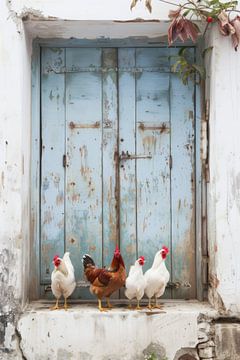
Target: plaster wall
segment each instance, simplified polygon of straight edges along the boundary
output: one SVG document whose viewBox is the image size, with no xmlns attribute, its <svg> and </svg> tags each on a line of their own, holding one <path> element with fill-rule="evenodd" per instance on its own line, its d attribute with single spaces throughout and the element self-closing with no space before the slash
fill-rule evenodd
<svg viewBox="0 0 240 360">
<path fill-rule="evenodd" d="M 240 308 L 240 264 L 238 257 L 240 250 L 239 232 L 240 208 L 240 144 L 239 139 L 240 121 L 240 112 L 239 108 L 240 90 L 239 82 L 240 78 L 240 53 L 233 50 L 230 39 L 222 37 L 216 28 L 209 34 L 208 45 L 213 46 L 212 53 L 207 62 L 209 75 L 206 98 L 210 100 L 209 135 L 209 157 L 210 179 L 208 186 L 208 230 L 209 252 L 209 280 L 210 284 L 209 299 L 215 306 L 224 308 L 232 314 L 239 314 Z"/>
<path fill-rule="evenodd" d="M 93 0 L 89 2 L 75 0 L 50 1 L 27 0 L 0 1 L 0 162 L 0 305 L 0 358 L 22 358 L 19 342 L 21 335 L 15 326 L 28 298 L 28 288 L 30 240 L 30 178 L 31 82 L 31 45 L 33 37 L 76 37 L 95 38 L 101 36 L 125 37 L 130 35 L 153 38 L 166 34 L 165 22 L 116 23 L 115 20 L 134 20 L 135 18 L 167 20 L 168 6 L 157 1 L 153 1 L 153 11 L 151 15 L 145 9 L 143 0 L 131 13 L 128 0 L 115 1 L 109 0 Z M 233 50 L 230 39 L 221 37 L 215 28 L 209 35 L 208 44 L 215 46 L 207 62 L 210 75 L 207 86 L 207 96 L 210 100 L 210 118 L 209 122 L 210 136 L 210 181 L 208 185 L 208 231 L 210 274 L 209 278 L 210 284 L 209 299 L 216 308 L 231 316 L 240 314 L 240 264 L 238 258 L 240 251 L 239 231 L 240 215 L 240 143 L 239 139 L 240 125 L 239 119 L 240 79 L 240 53 Z M 21 20 L 25 18 L 25 27 Z"/>
</svg>

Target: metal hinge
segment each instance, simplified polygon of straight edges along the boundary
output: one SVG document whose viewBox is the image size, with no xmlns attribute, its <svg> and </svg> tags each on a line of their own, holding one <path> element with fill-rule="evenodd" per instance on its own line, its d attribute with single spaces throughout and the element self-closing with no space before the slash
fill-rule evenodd
<svg viewBox="0 0 240 360">
<path fill-rule="evenodd" d="M 169 168 L 172 169 L 173 160 L 172 159 L 172 155 L 170 155 L 169 158 Z"/>
<path fill-rule="evenodd" d="M 63 156 L 62 163 L 64 168 L 66 168 L 67 164 L 67 158 L 65 154 Z"/>
</svg>

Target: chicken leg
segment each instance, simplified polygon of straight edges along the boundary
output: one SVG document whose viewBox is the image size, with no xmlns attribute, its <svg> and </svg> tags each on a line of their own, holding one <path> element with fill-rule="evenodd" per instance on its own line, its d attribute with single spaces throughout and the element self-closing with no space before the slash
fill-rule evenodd
<svg viewBox="0 0 240 360">
<path fill-rule="evenodd" d="M 110 310 L 111 308 L 112 310 L 113 306 L 110 302 L 110 299 L 109 298 L 105 298 L 107 299 L 107 305 Z"/>
<path fill-rule="evenodd" d="M 155 297 L 155 305 L 153 305 L 153 309 L 154 308 L 162 309 L 162 306 L 157 304 L 157 297 Z"/>
<path fill-rule="evenodd" d="M 102 306 L 101 299 L 98 299 L 98 307 L 101 312 L 107 312 L 107 309 L 103 308 Z"/>
<path fill-rule="evenodd" d="M 149 300 L 147 308 L 150 310 L 152 310 L 151 299 L 150 297 Z"/>
<path fill-rule="evenodd" d="M 131 299 L 129 299 L 129 302 L 128 309 L 131 310 L 133 309 L 131 301 Z"/>
<path fill-rule="evenodd" d="M 64 298 L 65 302 L 64 300 L 64 308 L 66 312 L 69 307 L 67 304 L 67 298 Z"/>
<path fill-rule="evenodd" d="M 60 309 L 59 304 L 58 306 L 59 300 L 58 298 L 56 301 L 56 302 L 55 306 L 51 307 L 50 310 L 56 310 Z"/>
<path fill-rule="evenodd" d="M 140 305 L 140 300 L 137 299 L 137 305 L 136 310 L 141 310 L 142 309 Z"/>
</svg>

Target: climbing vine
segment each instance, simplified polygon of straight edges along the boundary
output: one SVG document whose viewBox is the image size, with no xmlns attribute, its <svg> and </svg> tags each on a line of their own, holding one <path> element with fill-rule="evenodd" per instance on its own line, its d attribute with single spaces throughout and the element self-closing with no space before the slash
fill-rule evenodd
<svg viewBox="0 0 240 360">
<path fill-rule="evenodd" d="M 211 23 L 218 23 L 219 30 L 222 35 L 231 37 L 235 50 L 237 50 L 240 40 L 240 16 L 236 14 L 240 12 L 236 8 L 238 1 L 234 1 L 222 2 L 218 0 L 187 0 L 182 4 L 177 4 L 167 0 L 158 0 L 158 1 L 172 5 L 177 8 L 169 11 L 169 17 L 171 21 L 168 30 L 168 42 L 170 46 L 179 38 L 183 43 L 190 38 L 194 43 L 200 35 L 205 35 L 207 29 Z M 145 0 L 145 5 L 150 13 L 152 10 L 152 0 Z M 199 21 L 205 25 L 203 32 L 200 29 L 196 22 Z M 132 0 L 131 5 L 131 9 L 134 8 L 139 0 Z M 235 13 L 235 16 L 231 15 Z"/>
<path fill-rule="evenodd" d="M 168 43 L 170 47 L 179 38 L 183 43 L 189 39 L 195 42 L 199 37 L 203 37 L 211 24 L 216 23 L 218 24 L 218 29 L 222 35 L 231 37 L 234 49 L 237 51 L 240 40 L 240 16 L 237 14 L 240 13 L 236 8 L 238 1 L 234 1 L 222 2 L 218 0 L 187 0 L 182 4 L 177 4 L 170 1 L 172 0 L 158 0 L 158 1 L 172 5 L 176 8 L 169 11 L 169 15 L 170 22 L 168 30 Z M 205 70 L 202 65 L 194 63 L 186 48 L 184 48 L 179 51 L 176 61 L 172 67 L 172 71 L 178 73 L 182 81 L 186 86 L 188 80 L 199 81 L 205 77 Z M 145 5 L 150 13 L 152 10 L 152 0 L 145 0 Z M 131 5 L 131 10 L 136 6 L 139 0 L 132 0 Z M 202 55 L 204 57 L 205 53 L 213 48 L 206 48 Z"/>
</svg>

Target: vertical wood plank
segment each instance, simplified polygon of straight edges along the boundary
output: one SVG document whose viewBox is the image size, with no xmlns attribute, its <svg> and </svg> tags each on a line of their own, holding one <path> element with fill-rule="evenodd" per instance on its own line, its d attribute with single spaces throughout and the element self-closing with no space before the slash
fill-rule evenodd
<svg viewBox="0 0 240 360">
<path fill-rule="evenodd" d="M 32 137 L 31 160 L 31 185 L 32 189 L 31 194 L 31 222 L 30 245 L 30 267 L 31 271 L 30 282 L 30 295 L 29 293 L 30 300 L 35 300 L 39 299 L 40 289 L 39 290 L 40 278 L 40 239 L 39 235 L 40 227 L 40 200 L 39 196 L 40 182 L 40 125 L 40 116 L 41 113 L 40 108 L 41 70 L 40 64 L 41 60 L 41 50 L 39 44 L 33 42 L 32 69 Z"/>
<path fill-rule="evenodd" d="M 119 154 L 128 152 L 136 155 L 135 110 L 135 74 L 133 70 L 135 67 L 135 49 L 131 48 L 119 49 L 119 130 Z M 137 248 L 136 209 L 136 160 L 124 160 L 120 162 L 120 225 L 121 247 L 122 254 L 124 259 L 127 271 L 129 271 L 130 266 L 133 265 L 137 257 Z"/>
<path fill-rule="evenodd" d="M 118 219 L 119 194 L 118 141 L 118 77 L 116 69 L 118 62 L 117 53 L 117 49 L 111 48 L 106 48 L 102 50 L 102 65 L 104 69 L 102 79 L 103 103 L 103 142 L 102 147 L 103 151 L 102 158 L 103 186 L 103 263 L 106 267 L 110 265 L 116 245 L 119 241 L 119 217 Z"/>
<path fill-rule="evenodd" d="M 196 295 L 195 278 L 196 274 L 195 269 L 195 167 L 194 169 L 195 150 L 194 127 L 195 123 L 194 92 L 194 86 L 191 80 L 187 86 L 183 85 L 176 73 L 171 75 L 171 150 L 172 160 L 171 183 L 172 207 L 172 281 L 189 282 L 192 288 L 180 288 L 174 291 L 173 298 L 194 298 Z M 170 54 L 176 55 L 178 50 L 172 49 Z M 190 50 L 193 54 L 193 49 Z"/>
<path fill-rule="evenodd" d="M 101 149 L 102 143 L 102 81 L 100 72 L 95 70 L 101 66 L 101 49 L 73 48 L 68 48 L 66 51 L 66 64 L 67 70 L 73 68 L 78 68 L 79 72 L 70 72 L 66 74 L 66 145 L 67 150 L 66 187 L 66 249 L 71 252 L 71 257 L 75 270 L 76 280 L 85 280 L 81 259 L 84 253 L 90 254 L 98 266 L 102 266 L 102 153 Z M 89 298 L 90 294 L 88 289 L 84 288 L 75 291 L 74 296 L 80 298 Z M 93 71 L 89 71 L 90 66 Z"/>
<path fill-rule="evenodd" d="M 61 48 L 42 48 L 42 72 L 41 95 L 42 146 L 41 169 L 41 282 L 46 283 L 50 281 L 51 272 L 53 267 L 52 264 L 52 259 L 55 254 L 63 255 L 64 249 L 64 169 L 62 165 L 62 157 L 65 151 L 65 97 L 64 74 L 57 74 L 54 72 L 48 72 L 49 67 L 54 68 L 57 72 L 65 63 L 65 49 Z"/>
<path fill-rule="evenodd" d="M 143 72 L 137 76 L 136 85 L 136 138 L 137 154 L 151 155 L 152 159 L 141 159 L 137 160 L 136 170 L 137 174 L 137 219 L 138 249 L 139 255 L 144 255 L 146 258 L 146 270 L 151 266 L 156 253 L 164 244 L 170 248 L 170 223 L 171 219 L 170 204 L 170 135 L 169 92 L 169 74 L 160 71 L 162 70 L 169 70 L 169 49 L 136 49 L 136 66 L 144 69 Z M 171 257 L 169 256 L 167 260 L 167 267 L 171 271 Z"/>
</svg>

